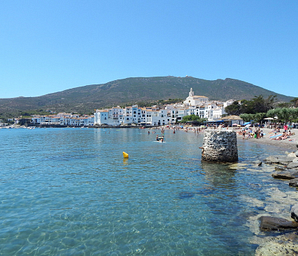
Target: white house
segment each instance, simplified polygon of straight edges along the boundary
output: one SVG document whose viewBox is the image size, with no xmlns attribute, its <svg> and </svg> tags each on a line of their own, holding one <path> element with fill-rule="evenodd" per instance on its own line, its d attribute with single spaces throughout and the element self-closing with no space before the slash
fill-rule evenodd
<svg viewBox="0 0 298 256">
<path fill-rule="evenodd" d="M 94 124 L 97 125 L 108 125 L 109 123 L 108 118 L 109 110 L 107 109 L 103 110 L 96 110 L 96 112 L 94 114 Z"/>
</svg>

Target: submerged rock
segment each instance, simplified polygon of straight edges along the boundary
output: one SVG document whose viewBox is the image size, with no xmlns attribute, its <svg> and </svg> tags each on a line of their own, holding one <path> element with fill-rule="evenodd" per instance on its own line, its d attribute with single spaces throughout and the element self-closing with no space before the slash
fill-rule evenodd
<svg viewBox="0 0 298 256">
<path fill-rule="evenodd" d="M 292 162 L 295 158 L 295 157 L 279 156 L 271 156 L 267 157 L 264 161 L 265 163 L 270 164 L 281 164 L 286 165 Z"/>
<path fill-rule="evenodd" d="M 186 192 L 184 191 L 179 193 L 179 197 L 180 199 L 189 198 L 193 197 L 195 194 L 196 193 L 190 192 Z"/>
<path fill-rule="evenodd" d="M 298 255 L 298 235 L 292 232 L 287 234 L 282 235 L 275 237 L 269 237 L 265 239 L 266 241 L 257 248 L 255 254 L 257 256 L 273 255 L 275 256 L 296 255 Z"/>
<path fill-rule="evenodd" d="M 263 231 L 280 231 L 297 229 L 298 227 L 298 223 L 293 221 L 291 221 L 281 218 L 267 216 L 263 216 L 259 218 L 261 222 L 260 225 L 260 229 Z"/>
<path fill-rule="evenodd" d="M 289 186 L 296 187 L 298 187 L 298 178 L 293 178 L 295 179 L 291 179 L 289 182 Z"/>
</svg>

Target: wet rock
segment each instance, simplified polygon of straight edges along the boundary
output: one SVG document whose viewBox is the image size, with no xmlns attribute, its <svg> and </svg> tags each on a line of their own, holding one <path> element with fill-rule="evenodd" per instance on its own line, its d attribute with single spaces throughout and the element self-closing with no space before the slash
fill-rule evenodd
<svg viewBox="0 0 298 256">
<path fill-rule="evenodd" d="M 274 163 L 278 163 L 279 162 L 278 157 L 270 156 L 268 157 L 265 159 L 264 158 L 264 162 L 270 164 Z"/>
<path fill-rule="evenodd" d="M 286 166 L 291 163 L 292 163 L 292 159 L 291 161 L 280 161 L 279 164 Z"/>
<path fill-rule="evenodd" d="M 294 222 L 298 222 L 298 204 L 295 204 L 291 209 L 291 218 L 292 218 L 296 221 Z"/>
<path fill-rule="evenodd" d="M 296 179 L 291 179 L 289 182 L 289 186 L 296 187 L 298 187 L 298 178 L 294 178 Z"/>
<path fill-rule="evenodd" d="M 260 225 L 260 229 L 263 231 L 276 231 L 293 230 L 298 228 L 298 223 L 293 221 L 291 221 L 281 218 L 267 216 L 263 216 L 259 218 L 261 222 Z"/>
<path fill-rule="evenodd" d="M 267 157 L 264 161 L 265 163 L 270 164 L 281 164 L 286 165 L 292 162 L 295 157 L 279 156 L 271 156 Z"/>
<path fill-rule="evenodd" d="M 274 178 L 281 179 L 293 179 L 298 178 L 298 172 L 287 171 L 284 171 L 280 172 L 276 172 L 272 173 L 272 177 Z"/>
<path fill-rule="evenodd" d="M 275 171 L 283 171 L 287 170 L 285 167 L 281 166 L 276 166 L 275 169 Z"/>
<path fill-rule="evenodd" d="M 298 162 L 292 162 L 288 164 L 287 167 L 287 168 L 291 169 L 294 168 L 298 168 Z"/>
</svg>

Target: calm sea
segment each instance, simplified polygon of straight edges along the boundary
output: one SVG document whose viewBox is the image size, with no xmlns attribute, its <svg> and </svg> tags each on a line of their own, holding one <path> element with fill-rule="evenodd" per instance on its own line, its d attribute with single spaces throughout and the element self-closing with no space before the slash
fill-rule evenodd
<svg viewBox="0 0 298 256">
<path fill-rule="evenodd" d="M 281 202 L 269 212 L 267 208 L 276 203 L 271 193 L 277 189 L 284 192 L 291 192 L 291 188 L 285 183 L 272 179 L 267 167 L 257 167 L 251 162 L 257 159 L 263 159 L 268 155 L 279 153 L 280 149 L 239 140 L 239 164 L 234 165 L 206 164 L 201 163 L 201 150 L 203 134 L 179 131 L 174 134 L 170 131 L 165 130 L 165 143 L 155 142 L 156 134 L 147 130 L 133 129 L 94 129 L 51 128 L 30 130 L 24 129 L 0 129 L 1 166 L 0 171 L 0 255 L 213 255 L 253 255 L 257 245 L 254 241 L 265 234 L 255 234 L 256 224 L 252 220 L 261 213 L 278 214 L 275 209 L 287 209 L 287 205 Z M 125 160 L 122 155 L 123 150 L 129 154 L 129 159 Z"/>
</svg>

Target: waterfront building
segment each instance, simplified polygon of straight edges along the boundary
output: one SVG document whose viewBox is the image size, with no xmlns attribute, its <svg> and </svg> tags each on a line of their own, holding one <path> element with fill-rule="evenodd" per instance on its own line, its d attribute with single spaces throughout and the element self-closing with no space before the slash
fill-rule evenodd
<svg viewBox="0 0 298 256">
<path fill-rule="evenodd" d="M 48 125 L 77 126 L 108 125 L 110 126 L 131 125 L 147 125 L 154 126 L 174 124 L 182 120 L 183 117 L 187 115 L 195 115 L 208 120 L 209 121 L 216 121 L 221 119 L 222 115 L 226 114 L 225 111 L 225 107 L 233 103 L 235 101 L 231 100 L 225 102 L 211 101 L 205 96 L 195 96 L 193 90 L 191 88 L 188 96 L 184 102 L 166 105 L 162 109 L 156 106 L 139 108 L 138 105 L 128 106 L 124 108 L 119 107 L 119 106 L 107 109 L 95 110 L 94 116 L 81 116 L 77 114 L 67 113 L 59 113 L 55 115 L 33 115 L 31 122 L 33 124 Z"/>
<path fill-rule="evenodd" d="M 94 125 L 109 125 L 113 126 L 122 125 L 148 125 L 153 126 L 166 125 L 170 123 L 170 115 L 168 114 L 168 110 L 164 109 L 157 109 L 156 107 L 146 108 L 140 108 L 136 105 L 132 105 L 134 106 L 130 106 L 123 108 L 125 109 L 117 108 L 117 113 L 115 109 L 96 110 L 94 114 Z"/>
<path fill-rule="evenodd" d="M 108 109 L 105 109 L 101 110 L 96 110 L 96 112 L 94 114 L 94 125 L 107 125 L 109 124 L 108 117 L 109 111 Z"/>
<path fill-rule="evenodd" d="M 42 125 L 51 126 L 51 125 L 55 126 L 59 125 L 64 126 L 79 126 L 77 127 L 84 126 L 92 126 L 94 123 L 94 116 L 91 116 L 87 115 L 81 116 L 77 114 L 65 113 L 60 113 L 56 115 L 34 115 L 31 119 L 31 123 L 35 125 Z"/>
</svg>

